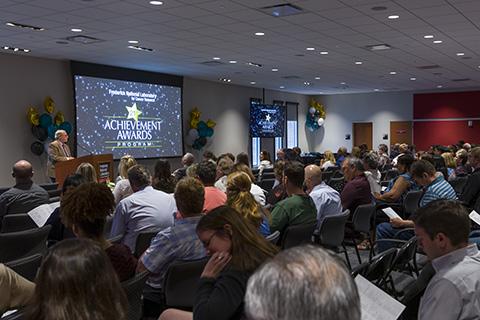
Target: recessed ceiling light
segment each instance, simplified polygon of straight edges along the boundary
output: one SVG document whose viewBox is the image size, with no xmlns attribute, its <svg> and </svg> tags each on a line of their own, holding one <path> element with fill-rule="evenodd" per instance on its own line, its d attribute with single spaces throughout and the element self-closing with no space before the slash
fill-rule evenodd
<svg viewBox="0 0 480 320">
<path fill-rule="evenodd" d="M 309 86 L 312 84 L 310 82 L 306 81 L 304 83 L 305 86 Z"/>
<path fill-rule="evenodd" d="M 356 61 L 355 64 L 357 65 L 361 65 L 364 63 L 361 61 Z"/>
<path fill-rule="evenodd" d="M 316 49 L 313 47 L 307 47 L 306 50 L 309 51 L 313 51 Z"/>
<path fill-rule="evenodd" d="M 276 68 L 272 68 L 271 70 L 272 72 L 276 72 L 279 70 Z"/>
<path fill-rule="evenodd" d="M 161 1 L 150 1 L 148 2 L 152 5 L 163 5 L 163 2 Z"/>
<path fill-rule="evenodd" d="M 255 85 L 257 83 L 255 81 L 251 81 L 250 83 L 251 85 Z"/>
<path fill-rule="evenodd" d="M 435 44 L 439 44 L 443 42 L 442 40 L 434 40 L 433 43 Z"/>
<path fill-rule="evenodd" d="M 126 48 L 142 51 L 153 52 L 154 50 L 155 49 L 143 47 L 135 45 L 130 45 Z"/>
<path fill-rule="evenodd" d="M 346 82 L 341 82 L 340 84 L 342 85 L 346 85 Z"/>
<path fill-rule="evenodd" d="M 281 89 L 282 89 L 286 88 L 283 86 L 278 87 Z"/>
<path fill-rule="evenodd" d="M 394 71 L 391 71 L 390 73 L 391 75 L 395 75 L 398 73 Z"/>
<path fill-rule="evenodd" d="M 83 30 L 79 28 L 72 28 L 71 31 L 74 32 L 82 32 Z"/>
<path fill-rule="evenodd" d="M 411 77 L 410 79 L 411 81 L 415 81 L 417 79 L 415 77 Z"/>
<path fill-rule="evenodd" d="M 443 86 L 441 85 L 437 85 L 437 88 L 443 88 Z"/>
<path fill-rule="evenodd" d="M 231 81 L 231 79 L 227 78 L 219 78 L 220 81 L 230 83 Z"/>
<path fill-rule="evenodd" d="M 260 64 L 252 62 L 247 62 L 246 64 L 250 66 L 259 67 L 259 68 L 262 67 L 262 64 Z"/>
<path fill-rule="evenodd" d="M 216 60 L 221 60 L 221 58 L 219 57 L 214 57 L 211 59 Z"/>
<path fill-rule="evenodd" d="M 34 31 L 42 31 L 46 30 L 44 28 L 35 26 L 29 25 L 13 22 L 6 22 L 5 24 L 8 26 L 12 27 L 16 27 L 33 30 Z"/>
<path fill-rule="evenodd" d="M 463 56 L 466 54 L 462 52 L 460 52 L 455 54 L 458 56 Z"/>
<path fill-rule="evenodd" d="M 480 65 L 477 67 L 480 68 Z"/>
<path fill-rule="evenodd" d="M 133 44 L 137 44 L 140 42 L 136 40 L 129 40 L 128 43 Z"/>
<path fill-rule="evenodd" d="M 328 51 L 321 51 L 320 54 L 323 55 L 327 55 L 328 53 Z"/>
<path fill-rule="evenodd" d="M 26 49 L 15 47 L 5 46 L 1 47 L 5 50 L 8 50 L 16 52 L 20 52 L 29 53 L 30 51 L 30 49 Z"/>
<path fill-rule="evenodd" d="M 430 39 L 435 37 L 432 35 L 425 35 L 424 38 L 426 39 Z"/>
<path fill-rule="evenodd" d="M 399 15 L 392 15 L 388 16 L 388 19 L 398 19 L 399 17 Z"/>
<path fill-rule="evenodd" d="M 374 89 L 374 91 L 378 92 L 380 90 L 378 89 Z"/>
<path fill-rule="evenodd" d="M 256 32 L 255 35 L 258 36 L 263 36 L 266 34 L 263 32 Z"/>
<path fill-rule="evenodd" d="M 230 60 L 229 63 L 231 64 L 235 64 L 238 62 L 235 60 Z"/>
<path fill-rule="evenodd" d="M 315 80 L 320 80 L 321 79 L 318 75 L 317 77 L 316 75 Z"/>
</svg>

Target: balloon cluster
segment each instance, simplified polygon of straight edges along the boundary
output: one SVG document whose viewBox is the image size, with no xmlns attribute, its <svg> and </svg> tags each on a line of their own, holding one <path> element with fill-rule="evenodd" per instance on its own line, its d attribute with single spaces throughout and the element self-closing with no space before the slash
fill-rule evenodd
<svg viewBox="0 0 480 320">
<path fill-rule="evenodd" d="M 40 115 L 38 109 L 32 106 L 28 107 L 27 112 L 27 118 L 32 127 L 31 129 L 32 133 L 37 140 L 31 144 L 30 150 L 36 155 L 41 155 L 44 151 L 44 147 L 43 143 L 49 138 L 53 140 L 55 135 L 55 132 L 60 129 L 65 130 L 69 135 L 72 130 L 72 126 L 69 122 L 65 121 L 63 113 L 59 111 L 53 116 L 55 109 L 55 103 L 51 97 L 46 97 L 44 101 L 44 109 L 46 112 Z"/>
<path fill-rule="evenodd" d="M 326 115 L 325 109 L 323 105 L 313 99 L 311 99 L 310 104 L 306 118 L 306 125 L 308 129 L 312 132 L 316 131 L 318 129 L 323 126 L 325 121 Z"/>
<path fill-rule="evenodd" d="M 210 119 L 207 120 L 207 122 L 200 120 L 201 112 L 195 107 L 190 113 L 190 122 L 189 120 L 190 127 L 186 140 L 187 145 L 197 150 L 201 150 L 207 143 L 207 138 L 212 137 L 214 133 L 214 129 L 216 122 Z"/>
</svg>

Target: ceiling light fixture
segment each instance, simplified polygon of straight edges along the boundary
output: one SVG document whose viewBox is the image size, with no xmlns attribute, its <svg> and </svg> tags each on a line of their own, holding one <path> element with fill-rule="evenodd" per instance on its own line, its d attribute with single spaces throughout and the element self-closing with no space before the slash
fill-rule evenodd
<svg viewBox="0 0 480 320">
<path fill-rule="evenodd" d="M 157 5 L 155 6 L 162 5 L 163 5 L 163 2 L 161 1 L 150 1 L 148 2 L 152 5 Z"/>
<path fill-rule="evenodd" d="M 437 85 L 437 88 L 443 88 L 443 86 L 441 85 Z"/>
<path fill-rule="evenodd" d="M 251 85 L 255 85 L 257 83 L 255 81 L 251 81 L 250 83 Z"/>
<path fill-rule="evenodd" d="M 211 59 L 216 60 L 221 60 L 221 58 L 219 57 L 214 57 Z"/>
<path fill-rule="evenodd" d="M 357 65 L 361 65 L 364 63 L 361 61 L 356 61 L 355 64 Z"/>
<path fill-rule="evenodd" d="M 235 60 L 230 60 L 229 63 L 231 64 L 235 64 L 238 62 Z"/>
<path fill-rule="evenodd" d="M 74 32 L 82 32 L 83 30 L 79 28 L 72 28 L 71 31 Z"/>
<path fill-rule="evenodd" d="M 309 86 L 312 84 L 310 82 L 306 81 L 304 83 L 305 86 Z"/>
<path fill-rule="evenodd" d="M 410 79 L 411 81 L 415 81 L 417 79 L 415 77 L 411 77 Z"/>
<path fill-rule="evenodd" d="M 399 15 L 391 15 L 387 17 L 389 18 L 388 19 L 394 20 L 392 19 L 398 19 L 399 17 Z"/>
<path fill-rule="evenodd" d="M 320 80 L 321 79 L 318 75 L 317 77 L 316 75 L 315 80 Z"/>
<path fill-rule="evenodd" d="M 435 37 L 432 35 L 425 35 L 424 38 L 426 39 L 430 39 Z"/>
<path fill-rule="evenodd" d="M 466 54 L 462 52 L 460 52 L 455 54 L 458 56 L 463 56 Z"/>
<path fill-rule="evenodd" d="M 328 51 L 321 51 L 320 54 L 323 55 L 327 55 L 328 53 Z"/>
<path fill-rule="evenodd" d="M 278 69 L 276 68 L 272 68 L 271 71 L 274 72 L 278 72 Z"/>
<path fill-rule="evenodd" d="M 252 62 L 247 62 L 246 64 L 250 66 L 258 67 L 262 67 L 262 64 L 260 64 Z"/>
<path fill-rule="evenodd" d="M 231 81 L 231 79 L 227 78 L 220 78 L 219 80 L 223 82 L 225 82 L 230 83 Z"/>
<path fill-rule="evenodd" d="M 16 52 L 21 52 L 28 53 L 32 50 L 28 49 L 19 48 L 17 47 L 3 46 L 2 49 Z"/>
<path fill-rule="evenodd" d="M 391 75 L 395 75 L 398 73 L 394 71 L 391 71 L 390 73 Z"/>
<path fill-rule="evenodd" d="M 256 31 L 255 36 L 263 36 L 266 34 L 263 32 L 257 32 Z"/>
<path fill-rule="evenodd" d="M 341 82 L 340 84 L 342 85 L 346 85 L 346 82 Z"/>
<path fill-rule="evenodd" d="M 33 30 L 34 31 L 42 31 L 46 30 L 44 28 L 30 25 L 22 24 L 14 22 L 6 22 L 6 25 L 12 27 L 16 27 Z"/>
<path fill-rule="evenodd" d="M 285 86 L 281 86 L 278 88 L 283 89 L 285 88 Z"/>
<path fill-rule="evenodd" d="M 443 42 L 442 40 L 434 40 L 433 43 L 435 44 L 439 44 Z"/>
<path fill-rule="evenodd" d="M 306 50 L 309 51 L 313 51 L 316 49 L 313 47 L 307 47 Z"/>
<path fill-rule="evenodd" d="M 140 42 L 136 40 L 129 40 L 128 43 L 133 44 L 137 44 Z"/>
<path fill-rule="evenodd" d="M 378 89 L 374 89 L 375 92 L 378 92 L 380 90 Z"/>
<path fill-rule="evenodd" d="M 128 45 L 128 48 L 141 51 L 153 52 L 154 50 L 154 49 L 138 46 L 134 45 L 130 45 L 129 47 Z"/>
</svg>

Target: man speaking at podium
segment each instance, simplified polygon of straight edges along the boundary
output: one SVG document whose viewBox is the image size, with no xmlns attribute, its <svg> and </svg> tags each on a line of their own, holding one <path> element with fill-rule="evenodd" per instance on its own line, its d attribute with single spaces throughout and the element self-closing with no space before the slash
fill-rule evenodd
<svg viewBox="0 0 480 320">
<path fill-rule="evenodd" d="M 56 182 L 55 173 L 55 166 L 56 162 L 61 161 L 65 161 L 70 160 L 75 158 L 71 156 L 70 150 L 67 144 L 68 140 L 68 133 L 64 130 L 57 130 L 55 133 L 55 140 L 49 144 L 48 153 L 48 173 L 50 178 L 52 182 Z"/>
</svg>

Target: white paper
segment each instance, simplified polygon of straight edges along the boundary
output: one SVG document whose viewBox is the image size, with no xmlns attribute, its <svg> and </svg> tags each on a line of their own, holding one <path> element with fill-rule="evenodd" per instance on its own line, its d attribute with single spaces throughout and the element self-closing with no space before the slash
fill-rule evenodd
<svg viewBox="0 0 480 320">
<path fill-rule="evenodd" d="M 388 207 L 381 210 L 391 219 L 396 218 L 402 219 L 401 218 L 391 207 L 390 207 Z"/>
<path fill-rule="evenodd" d="M 396 320 L 406 307 L 360 275 L 357 275 L 355 279 L 360 298 L 361 310 L 361 320 Z"/>
<path fill-rule="evenodd" d="M 386 186 L 382 186 L 381 189 L 381 191 L 383 191 L 387 190 L 388 187 Z"/>
<path fill-rule="evenodd" d="M 53 202 L 55 203 L 41 205 L 33 209 L 27 213 L 37 225 L 39 227 L 43 227 L 50 216 L 55 209 L 60 206 L 60 202 Z"/>
<path fill-rule="evenodd" d="M 470 219 L 479 225 L 480 225 L 480 214 L 478 214 L 474 209 L 469 215 Z"/>
</svg>

